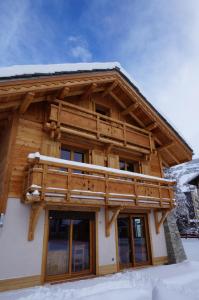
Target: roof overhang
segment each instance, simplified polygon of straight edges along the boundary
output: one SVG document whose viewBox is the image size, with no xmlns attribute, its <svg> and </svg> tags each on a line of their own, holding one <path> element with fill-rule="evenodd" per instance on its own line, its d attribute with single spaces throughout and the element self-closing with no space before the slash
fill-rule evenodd
<svg viewBox="0 0 199 300">
<path fill-rule="evenodd" d="M 89 64 L 74 64 L 42 66 L 35 66 L 32 68 L 28 66 L 1 68 L 0 71 L 0 120 L 14 110 L 23 110 L 26 106 L 28 102 L 51 101 L 65 88 L 69 88 L 71 92 L 79 94 L 83 93 L 87 90 L 89 85 L 95 83 L 99 92 L 110 92 L 111 96 L 120 104 L 124 114 L 129 114 L 139 126 L 150 131 L 155 138 L 165 166 L 171 166 L 191 160 L 193 152 L 191 148 L 173 127 L 143 95 L 137 87 L 134 81 L 122 67 L 117 63 L 93 63 Z M 120 100 L 121 93 L 125 96 L 125 100 Z"/>
</svg>

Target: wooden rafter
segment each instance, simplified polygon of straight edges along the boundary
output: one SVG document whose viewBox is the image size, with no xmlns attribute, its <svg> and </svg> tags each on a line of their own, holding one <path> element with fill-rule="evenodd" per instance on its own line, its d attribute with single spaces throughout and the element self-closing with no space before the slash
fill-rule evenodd
<svg viewBox="0 0 199 300">
<path fill-rule="evenodd" d="M 19 112 L 20 114 L 24 114 L 28 108 L 29 106 L 32 102 L 35 96 L 35 93 L 31 92 L 28 92 L 25 96 L 19 108 Z"/>
<path fill-rule="evenodd" d="M 81 100 L 84 100 L 90 96 L 94 91 L 97 87 L 97 84 L 95 83 L 93 83 L 90 85 L 89 86 L 83 94 L 82 93 Z"/>
<path fill-rule="evenodd" d="M 176 163 L 179 164 L 181 163 L 179 159 L 172 153 L 170 153 L 172 152 L 167 149 L 164 149 Z"/>
<path fill-rule="evenodd" d="M 156 149 L 159 151 L 161 151 L 167 149 L 171 146 L 175 144 L 174 143 L 173 141 L 171 142 L 170 142 L 161 146 Z"/>
<path fill-rule="evenodd" d="M 152 122 L 152 123 L 145 127 L 146 130 L 151 131 L 156 128 L 158 127 L 156 126 L 158 126 L 156 122 Z"/>
<path fill-rule="evenodd" d="M 56 97 L 59 99 L 63 99 L 69 94 L 70 88 L 66 86 L 62 88 L 58 96 Z"/>
<path fill-rule="evenodd" d="M 118 84 L 118 83 L 119 82 L 115 81 L 110 85 L 109 85 L 107 89 L 106 88 L 102 94 L 102 97 L 104 97 L 112 91 Z"/>
<path fill-rule="evenodd" d="M 158 211 L 160 210 L 154 210 L 154 218 L 155 222 L 156 232 L 158 235 L 160 232 L 160 230 L 161 226 L 167 217 L 170 211 L 171 210 Z M 159 211 L 161 213 L 161 217 L 159 220 Z"/>
<path fill-rule="evenodd" d="M 105 207 L 105 231 L 106 237 L 109 237 L 110 235 L 110 230 L 112 225 L 115 221 L 121 209 L 121 207 L 117 207 L 113 209 L 114 208 L 110 209 L 111 208 Z M 112 212 L 112 214 L 111 218 L 108 217 L 110 217 L 109 213 L 111 209 Z"/>
<path fill-rule="evenodd" d="M 112 92 L 110 92 L 111 97 L 114 98 L 117 103 L 125 110 L 127 108 L 126 106 L 120 99 L 117 95 Z M 142 121 L 132 113 L 131 112 L 129 113 L 130 115 L 142 128 L 145 127 Z"/>
<path fill-rule="evenodd" d="M 121 114 L 124 116 L 131 112 L 132 112 L 138 107 L 138 103 L 136 102 L 137 103 L 133 103 L 124 110 Z"/>
<path fill-rule="evenodd" d="M 37 223 L 41 212 L 43 208 L 44 207 L 40 204 L 32 204 L 30 210 L 31 208 L 30 215 L 29 224 L 28 237 L 28 241 L 32 241 L 34 238 L 34 234 Z"/>
</svg>

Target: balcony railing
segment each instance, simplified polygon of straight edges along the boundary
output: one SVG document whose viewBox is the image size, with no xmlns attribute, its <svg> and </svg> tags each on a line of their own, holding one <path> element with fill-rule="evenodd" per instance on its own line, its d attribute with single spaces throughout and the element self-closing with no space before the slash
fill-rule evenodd
<svg viewBox="0 0 199 300">
<path fill-rule="evenodd" d="M 59 133 L 67 133 L 76 135 L 84 137 L 88 139 L 100 141 L 106 143 L 110 143 L 120 147 L 125 147 L 129 149 L 138 151 L 146 154 L 152 152 L 152 147 L 151 136 L 150 132 L 127 123 L 122 122 L 118 120 L 96 113 L 78 106 L 73 105 L 59 100 L 57 100 L 57 104 L 51 104 L 49 118 L 46 124 L 46 129 L 50 130 L 53 138 L 59 135 Z"/>
<path fill-rule="evenodd" d="M 130 207 L 171 209 L 176 205 L 173 197 L 173 188 L 174 182 L 161 178 L 135 173 L 88 164 L 69 161 L 41 155 L 38 153 L 29 154 L 28 159 L 29 163 L 26 170 L 24 190 L 24 202 L 29 203 L 43 202 L 46 205 L 59 205 L 63 206 L 68 204 L 98 206 L 113 206 Z"/>
</svg>

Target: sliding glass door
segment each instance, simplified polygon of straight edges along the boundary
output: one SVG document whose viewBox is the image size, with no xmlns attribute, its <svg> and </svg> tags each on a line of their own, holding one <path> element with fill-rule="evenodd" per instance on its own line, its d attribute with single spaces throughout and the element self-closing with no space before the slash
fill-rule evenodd
<svg viewBox="0 0 199 300">
<path fill-rule="evenodd" d="M 68 277 L 77 275 L 78 274 L 85 274 L 92 273 L 94 264 L 93 260 L 94 228 L 94 213 L 71 212 L 53 211 L 49 211 L 49 233 L 48 246 L 47 259 L 46 272 L 47 278 L 58 276 L 64 276 Z"/>
<path fill-rule="evenodd" d="M 150 264 L 150 257 L 149 236 L 148 231 L 147 220 L 146 215 L 120 215 L 118 218 L 118 245 L 119 259 L 120 269 L 134 266 L 145 265 Z"/>
</svg>

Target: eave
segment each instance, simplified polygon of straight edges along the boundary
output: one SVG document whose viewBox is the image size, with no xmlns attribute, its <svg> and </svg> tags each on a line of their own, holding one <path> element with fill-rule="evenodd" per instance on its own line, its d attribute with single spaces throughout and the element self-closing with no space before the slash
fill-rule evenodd
<svg viewBox="0 0 199 300">
<path fill-rule="evenodd" d="M 1 78 L 0 85 L 0 120 L 9 116 L 11 111 L 18 110 L 22 113 L 32 103 L 44 101 L 53 102 L 62 93 L 64 98 L 73 94 L 80 95 L 85 95 L 91 85 L 95 84 L 95 93 L 109 94 L 121 107 L 124 113 L 129 114 L 133 121 L 138 123 L 137 125 L 151 132 L 156 141 L 157 149 L 161 154 L 165 166 L 171 166 L 191 160 L 193 152 L 184 140 L 166 120 L 151 104 L 141 93 L 138 89 L 118 67 L 110 70 L 100 70 L 69 72 L 61 72 L 53 74 L 37 74 L 6 78 Z M 121 94 L 125 96 L 123 100 L 119 100 Z M 109 88 L 113 86 L 112 90 Z"/>
</svg>

